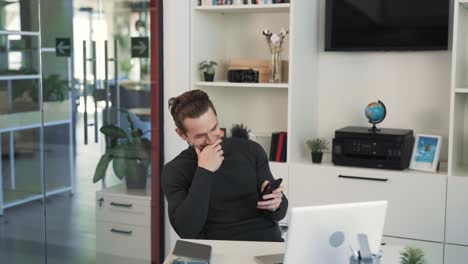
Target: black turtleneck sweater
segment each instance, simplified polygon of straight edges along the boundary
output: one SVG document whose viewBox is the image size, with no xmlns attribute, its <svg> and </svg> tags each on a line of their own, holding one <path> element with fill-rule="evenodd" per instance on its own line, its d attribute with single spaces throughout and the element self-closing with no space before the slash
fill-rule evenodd
<svg viewBox="0 0 468 264">
<path fill-rule="evenodd" d="M 215 173 L 197 166 L 198 158 L 194 149 L 190 146 L 162 168 L 162 189 L 168 201 L 169 220 L 180 238 L 193 239 L 243 240 L 256 241 L 282 241 L 278 221 L 285 217 L 288 205 L 288 200 L 284 195 L 281 205 L 275 212 L 257 209 L 256 205 L 260 197 L 260 189 L 264 180 L 273 181 L 268 159 L 262 147 L 257 143 L 250 140 L 235 138 L 223 139 L 222 146 L 224 153 L 224 160 L 220 167 Z"/>
</svg>

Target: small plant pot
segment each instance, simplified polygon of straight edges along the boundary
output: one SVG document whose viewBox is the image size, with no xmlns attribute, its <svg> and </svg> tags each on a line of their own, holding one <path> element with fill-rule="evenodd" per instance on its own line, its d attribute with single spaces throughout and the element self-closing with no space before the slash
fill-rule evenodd
<svg viewBox="0 0 468 264">
<path fill-rule="evenodd" d="M 204 74 L 204 80 L 207 82 L 213 82 L 214 78 L 214 72 L 213 74 L 209 74 L 206 72 L 202 73 Z"/>
<path fill-rule="evenodd" d="M 147 176 L 147 169 L 148 168 L 143 165 L 135 165 L 135 164 L 132 166 L 128 166 L 126 169 L 125 184 L 126 182 L 127 189 L 142 189 L 146 188 Z"/>
<path fill-rule="evenodd" d="M 311 152 L 312 163 L 321 163 L 323 155 L 323 152 Z"/>
</svg>

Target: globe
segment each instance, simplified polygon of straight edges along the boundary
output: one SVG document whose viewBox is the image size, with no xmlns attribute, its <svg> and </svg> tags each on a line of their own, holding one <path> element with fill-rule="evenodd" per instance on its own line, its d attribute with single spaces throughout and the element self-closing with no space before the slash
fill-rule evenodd
<svg viewBox="0 0 468 264">
<path fill-rule="evenodd" d="M 386 113 L 386 108 L 383 102 L 379 100 L 377 102 L 373 102 L 369 103 L 365 109 L 365 113 L 366 117 L 373 126 L 372 130 L 377 130 L 375 126 L 375 124 L 377 124 L 381 122 L 385 119 Z"/>
</svg>

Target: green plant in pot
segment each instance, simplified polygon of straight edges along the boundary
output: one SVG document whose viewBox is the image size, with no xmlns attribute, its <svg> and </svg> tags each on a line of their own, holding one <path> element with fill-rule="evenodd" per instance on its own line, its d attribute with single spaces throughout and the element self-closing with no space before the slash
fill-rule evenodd
<svg viewBox="0 0 468 264">
<path fill-rule="evenodd" d="M 425 257 L 424 256 L 424 252 L 419 248 L 411 246 L 407 246 L 401 253 L 400 251 L 400 264 L 422 264 L 426 263 Z"/>
<path fill-rule="evenodd" d="M 70 88 L 68 84 L 68 81 L 64 80 L 62 80 L 58 74 L 52 74 L 43 79 L 43 95 L 44 101 L 60 101 L 60 102 L 64 101 L 67 95 Z"/>
<path fill-rule="evenodd" d="M 313 138 L 315 139 L 310 139 L 306 141 L 306 145 L 307 145 L 311 152 L 312 160 L 313 163 L 321 163 L 323 155 L 323 151 L 328 149 L 328 141 L 324 138 Z"/>
<path fill-rule="evenodd" d="M 201 62 L 200 61 L 199 68 L 203 73 L 204 75 L 204 80 L 208 82 L 212 82 L 214 80 L 215 70 L 215 66 L 217 66 L 217 63 L 213 61 L 209 61 L 205 60 Z"/>
<path fill-rule="evenodd" d="M 65 100 L 70 88 L 67 80 L 62 80 L 58 74 L 52 74 L 46 77 L 43 77 L 42 88 L 43 86 L 43 100 L 47 102 L 54 101 L 59 101 L 61 102 Z M 13 89 L 12 99 L 14 100 L 18 98 L 26 96 L 31 98 L 33 102 L 38 102 L 38 87 L 37 83 L 30 80 L 19 80 L 15 82 L 15 89 Z"/>
<path fill-rule="evenodd" d="M 127 188 L 134 189 L 141 189 L 146 187 L 146 181 L 148 169 L 150 162 L 150 140 L 143 138 L 143 134 L 142 130 L 134 127 L 134 124 L 129 114 L 127 112 L 127 119 L 130 125 L 130 135 L 127 134 L 125 130 L 120 127 L 113 125 L 104 125 L 100 130 L 104 135 L 110 139 L 110 146 L 106 151 L 106 152 L 100 159 L 96 168 L 93 180 L 93 184 L 104 178 L 108 166 L 111 161 L 113 161 L 113 167 L 115 174 L 119 179 L 123 179 L 125 177 Z"/>
</svg>

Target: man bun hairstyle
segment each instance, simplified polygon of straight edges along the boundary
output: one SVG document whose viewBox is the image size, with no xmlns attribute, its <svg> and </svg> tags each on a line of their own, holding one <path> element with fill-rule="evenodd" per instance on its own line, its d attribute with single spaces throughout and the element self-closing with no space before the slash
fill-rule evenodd
<svg viewBox="0 0 468 264">
<path fill-rule="evenodd" d="M 168 104 L 171 114 L 175 122 L 176 127 L 180 129 L 186 134 L 186 130 L 183 124 L 184 119 L 189 118 L 197 118 L 207 112 L 210 107 L 216 115 L 216 111 L 207 93 L 203 91 L 199 90 L 192 90 L 184 93 L 176 97 L 169 98 Z"/>
</svg>

